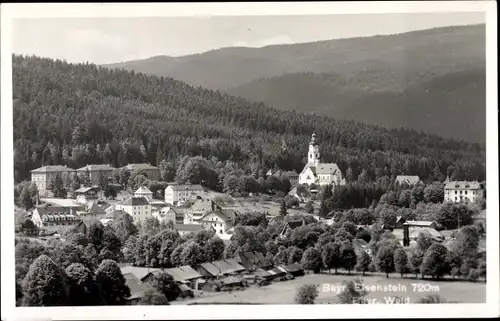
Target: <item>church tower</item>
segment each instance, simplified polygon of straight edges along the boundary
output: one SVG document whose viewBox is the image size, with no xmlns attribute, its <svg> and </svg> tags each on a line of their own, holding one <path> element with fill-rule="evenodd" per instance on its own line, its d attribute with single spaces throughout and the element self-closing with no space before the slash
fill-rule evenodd
<svg viewBox="0 0 500 321">
<path fill-rule="evenodd" d="M 317 166 L 320 162 L 320 157 L 319 146 L 316 140 L 316 136 L 313 132 L 309 146 L 308 159 L 308 164 L 315 166 Z"/>
</svg>

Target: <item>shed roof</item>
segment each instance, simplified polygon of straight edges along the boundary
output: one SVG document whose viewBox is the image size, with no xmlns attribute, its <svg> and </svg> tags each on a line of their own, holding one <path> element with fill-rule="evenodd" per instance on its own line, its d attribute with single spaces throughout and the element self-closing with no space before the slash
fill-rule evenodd
<svg viewBox="0 0 500 321">
<path fill-rule="evenodd" d="M 174 268 L 166 269 L 164 270 L 165 272 L 173 277 L 175 281 L 182 282 L 200 278 L 202 277 L 198 272 L 191 267 L 186 265 L 187 266 L 183 266 Z"/>
</svg>

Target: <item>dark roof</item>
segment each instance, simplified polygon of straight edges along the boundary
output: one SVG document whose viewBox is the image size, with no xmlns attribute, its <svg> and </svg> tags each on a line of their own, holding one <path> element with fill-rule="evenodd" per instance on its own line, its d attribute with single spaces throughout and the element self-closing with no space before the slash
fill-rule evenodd
<svg viewBox="0 0 500 321">
<path fill-rule="evenodd" d="M 221 274 L 227 274 L 236 272 L 240 272 L 245 270 L 246 269 L 234 260 L 229 261 L 225 260 L 220 260 L 218 261 L 211 262 L 212 266 L 213 265 L 221 271 Z"/>
<path fill-rule="evenodd" d="M 127 205 L 138 206 L 149 205 L 149 201 L 144 197 L 130 197 L 118 203 L 120 205 Z"/>
</svg>

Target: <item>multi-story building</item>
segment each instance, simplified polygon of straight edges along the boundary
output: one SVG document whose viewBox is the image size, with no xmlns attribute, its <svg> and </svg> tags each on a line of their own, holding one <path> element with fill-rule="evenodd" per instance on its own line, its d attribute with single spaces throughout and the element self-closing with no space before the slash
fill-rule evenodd
<svg viewBox="0 0 500 321">
<path fill-rule="evenodd" d="M 210 199 L 197 199 L 194 203 L 189 209 L 185 211 L 184 224 L 192 224 L 196 221 L 200 219 L 207 213 L 211 211 L 216 211 L 216 205 L 214 201 Z"/>
<path fill-rule="evenodd" d="M 122 210 L 127 213 L 131 215 L 135 223 L 145 220 L 146 218 L 153 217 L 152 215 L 151 206 L 149 202 L 146 198 L 142 197 L 130 197 L 115 204 L 113 210 Z"/>
<path fill-rule="evenodd" d="M 184 216 L 182 212 L 178 211 L 171 207 L 165 207 L 160 210 L 161 211 L 155 212 L 153 213 L 153 217 L 155 217 L 160 222 L 167 222 L 171 221 L 175 224 L 184 224 Z"/>
<path fill-rule="evenodd" d="M 483 191 L 479 182 L 475 181 L 451 181 L 446 183 L 444 189 L 444 202 L 461 203 L 469 203 L 476 202 L 483 198 Z"/>
<path fill-rule="evenodd" d="M 131 172 L 141 172 L 145 174 L 149 180 L 159 180 L 160 178 L 160 173 L 159 168 L 147 163 L 143 163 L 139 164 L 129 164 L 120 168 L 122 170 L 128 170 Z"/>
<path fill-rule="evenodd" d="M 40 228 L 51 227 L 68 226 L 77 225 L 81 221 L 74 211 L 71 207 L 54 206 L 47 204 L 42 204 L 44 205 L 36 206 L 32 213 L 31 219 L 34 224 Z"/>
<path fill-rule="evenodd" d="M 345 181 L 339 168 L 336 163 L 321 163 L 320 160 L 319 144 L 316 140 L 315 134 L 313 132 L 309 146 L 308 158 L 308 162 L 302 171 L 299 175 L 299 184 L 306 184 L 310 185 L 313 184 L 322 186 L 330 184 L 334 186 L 345 185 Z"/>
<path fill-rule="evenodd" d="M 187 185 L 173 184 L 168 186 L 165 190 L 165 202 L 172 205 L 176 205 L 181 204 L 187 202 L 191 200 L 195 200 L 203 195 L 204 191 L 203 187 L 200 185 Z"/>
<path fill-rule="evenodd" d="M 113 166 L 106 164 L 91 164 L 93 165 L 88 165 L 78 169 L 76 171 L 81 180 L 85 175 L 89 174 L 90 184 L 93 185 L 99 185 L 102 177 L 106 179 L 110 177 L 112 173 L 115 169 Z"/>
<path fill-rule="evenodd" d="M 46 195 L 46 192 L 51 181 L 53 181 L 56 177 L 59 174 L 64 182 L 68 182 L 68 180 L 72 178 L 72 176 L 75 172 L 75 170 L 66 166 L 56 165 L 48 165 L 50 166 L 45 166 L 35 169 L 31 171 L 31 181 L 35 183 L 41 195 Z"/>
</svg>

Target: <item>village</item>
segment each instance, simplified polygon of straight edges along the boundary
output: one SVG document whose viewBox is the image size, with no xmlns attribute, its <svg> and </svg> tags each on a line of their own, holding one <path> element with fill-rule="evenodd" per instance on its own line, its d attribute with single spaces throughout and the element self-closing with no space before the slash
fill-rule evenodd
<svg viewBox="0 0 500 321">
<path fill-rule="evenodd" d="M 290 238 L 295 229 L 299 229 L 307 224 L 319 224 L 327 228 L 346 223 L 333 214 L 325 215 L 321 212 L 327 188 L 331 187 L 331 194 L 335 193 L 335 189 L 347 185 L 346 180 L 336 163 L 322 163 L 316 135 L 312 133 L 307 156 L 308 161 L 300 174 L 286 173 L 291 186 L 286 197 L 264 197 L 255 192 L 247 196 L 234 197 L 228 194 L 213 191 L 199 184 L 164 182 L 165 189 L 151 191 L 146 185 L 140 185 L 136 190 L 126 189 L 106 182 L 106 192 L 102 187 L 103 178 L 109 181 L 111 176 L 117 169 L 110 165 L 92 164 L 76 169 L 58 165 L 47 165 L 31 171 L 31 180 L 37 187 L 36 203 L 26 216 L 34 223 L 30 228 L 16 226 L 19 235 L 44 242 L 55 240 L 64 242 L 68 234 L 77 232 L 84 234 L 89 225 L 98 220 L 103 226 L 111 226 L 114 220 L 123 216 L 130 216 L 134 224 L 139 226 L 146 221 L 154 221 L 177 232 L 181 238 L 206 233 L 213 234 L 222 241 L 225 247 L 231 246 L 238 226 L 238 216 L 254 213 L 263 213 L 269 224 L 279 225 L 276 240 Z M 164 272 L 171 276 L 179 286 L 181 303 L 218 292 L 241 290 L 251 287 L 261 287 L 278 282 L 286 282 L 298 278 L 311 277 L 302 257 L 278 262 L 264 252 L 240 250 L 232 256 L 213 261 L 163 268 L 147 266 L 137 266 L 131 262 L 118 262 L 131 294 L 127 299 L 130 304 L 137 304 L 152 288 L 152 281 L 157 273 Z M 453 231 L 445 228 L 435 220 L 408 219 L 399 214 L 394 222 L 377 226 L 405 249 L 416 246 L 423 234 L 428 239 L 451 248 L 460 227 L 460 217 L 456 218 L 458 225 Z M 392 183 L 408 189 L 433 184 L 442 186 L 442 204 L 478 205 L 484 198 L 484 182 L 470 181 L 454 181 L 447 177 L 445 181 L 422 183 L 417 175 L 397 175 Z M 359 257 L 362 251 L 372 258 L 374 249 L 371 241 L 361 236 L 372 233 L 376 223 L 363 224 L 357 223 L 350 242 Z M 127 165 L 119 170 L 146 176 L 149 180 L 160 180 L 160 171 L 158 167 L 145 163 Z M 72 181 L 75 174 L 83 184 L 66 198 L 59 198 L 54 191 L 54 180 Z M 475 222 L 485 223 L 485 208 L 474 217 Z M 280 169 L 269 169 L 265 176 L 270 177 L 282 175 Z"/>
</svg>

